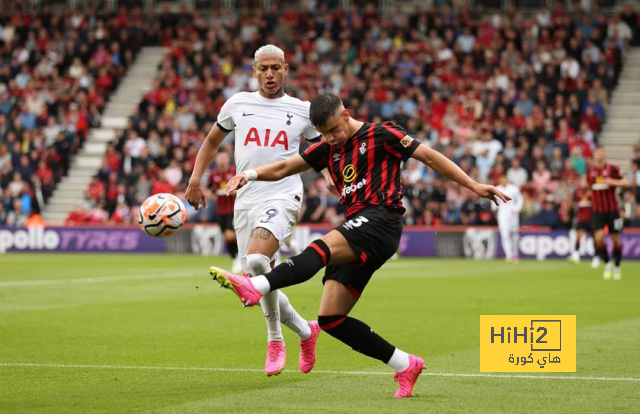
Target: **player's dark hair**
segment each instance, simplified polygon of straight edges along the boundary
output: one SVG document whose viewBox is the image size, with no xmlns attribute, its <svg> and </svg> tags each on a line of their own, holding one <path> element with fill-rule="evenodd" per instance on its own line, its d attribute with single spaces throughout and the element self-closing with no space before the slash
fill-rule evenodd
<svg viewBox="0 0 640 414">
<path fill-rule="evenodd" d="M 314 98 L 311 103 L 309 112 L 311 123 L 317 128 L 322 128 L 343 104 L 343 103 L 340 97 L 334 94 L 328 93 L 323 93 Z"/>
</svg>

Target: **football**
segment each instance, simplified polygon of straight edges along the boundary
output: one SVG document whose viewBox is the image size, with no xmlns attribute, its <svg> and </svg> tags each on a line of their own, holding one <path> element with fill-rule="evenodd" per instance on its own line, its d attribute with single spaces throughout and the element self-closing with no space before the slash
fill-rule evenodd
<svg viewBox="0 0 640 414">
<path fill-rule="evenodd" d="M 186 210 L 184 204 L 179 198 L 172 194 L 166 193 L 161 193 L 152 196 L 146 199 L 140 208 L 138 222 L 142 230 L 149 235 L 155 237 L 167 237 L 178 231 L 184 223 L 186 218 Z"/>
</svg>

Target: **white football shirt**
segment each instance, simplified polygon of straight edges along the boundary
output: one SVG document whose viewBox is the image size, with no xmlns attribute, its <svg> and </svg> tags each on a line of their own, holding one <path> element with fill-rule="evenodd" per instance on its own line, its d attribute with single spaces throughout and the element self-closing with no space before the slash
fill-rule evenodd
<svg viewBox="0 0 640 414">
<path fill-rule="evenodd" d="M 287 95 L 276 99 L 263 98 L 258 92 L 239 92 L 226 101 L 218 115 L 217 124 L 225 131 L 235 130 L 235 157 L 237 172 L 244 171 L 275 162 L 285 160 L 299 154 L 300 141 L 303 137 L 308 140 L 318 139 L 321 134 L 314 129 L 309 119 L 309 111 L 310 103 Z M 273 182 L 253 181 L 238 191 L 235 205 L 235 209 L 248 209 L 267 200 L 282 199 L 295 199 L 301 205 L 303 193 L 303 184 L 298 174 Z"/>
</svg>

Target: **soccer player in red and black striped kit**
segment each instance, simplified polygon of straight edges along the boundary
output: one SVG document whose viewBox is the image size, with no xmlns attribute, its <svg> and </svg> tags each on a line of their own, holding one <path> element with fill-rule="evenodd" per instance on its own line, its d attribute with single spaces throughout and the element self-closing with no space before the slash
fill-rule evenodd
<svg viewBox="0 0 640 414">
<path fill-rule="evenodd" d="M 592 192 L 592 228 L 596 253 L 605 263 L 604 280 L 613 278 L 617 280 L 621 279 L 620 265 L 622 250 L 620 235 L 623 225 L 623 220 L 619 217 L 618 202 L 615 192 L 617 187 L 627 187 L 628 183 L 626 178 L 621 175 L 619 167 L 606 161 L 606 153 L 602 147 L 597 147 L 593 154 L 593 164 L 587 169 L 587 176 Z M 613 242 L 613 253 L 615 264 L 612 269 L 605 241 L 604 226 L 608 227 L 608 232 Z"/>
<path fill-rule="evenodd" d="M 268 274 L 249 278 L 235 275 L 216 267 L 211 267 L 211 273 L 221 286 L 233 290 L 245 306 L 253 306 L 269 291 L 306 282 L 326 265 L 323 293 L 318 321 L 324 331 L 359 352 L 387 364 L 396 371 L 395 378 L 400 388 L 394 397 L 407 397 L 412 395 L 415 383 L 424 368 L 424 360 L 414 355 L 410 355 L 393 346 L 360 320 L 347 316 L 355 305 L 373 274 L 397 251 L 402 231 L 402 218 L 401 163 L 413 157 L 479 195 L 495 201 L 500 199 L 506 202 L 510 199 L 492 186 L 476 183 L 446 157 L 407 136 L 403 129 L 391 123 L 373 124 L 352 119 L 338 96 L 331 94 L 321 94 L 312 101 L 310 108 L 310 119 L 315 128 L 322 133 L 324 141 L 308 148 L 304 154 L 240 173 L 230 181 L 227 190 L 232 191 L 254 180 L 273 181 L 314 168 L 317 172 L 327 167 L 342 197 L 347 213 L 347 221 L 320 239 L 314 241 L 299 255 L 285 261 Z"/>
<path fill-rule="evenodd" d="M 591 214 L 592 205 L 591 200 L 592 196 L 589 183 L 585 174 L 580 177 L 579 185 L 574 194 L 574 201 L 576 204 L 574 224 L 574 228 L 576 231 L 576 238 L 572 255 L 567 259 L 571 262 L 576 264 L 580 262 L 580 248 L 583 235 L 587 232 L 592 233 Z M 594 256 L 594 260 L 591 266 L 598 267 L 599 256 Z"/>
<path fill-rule="evenodd" d="M 228 195 L 226 190 L 228 182 L 236 175 L 236 171 L 235 166 L 231 166 L 230 157 L 226 152 L 219 152 L 216 157 L 216 164 L 210 176 L 210 186 L 215 196 L 216 202 L 216 211 L 220 228 L 224 238 L 227 249 L 233 260 L 232 268 L 237 272 L 240 272 L 242 268 L 238 256 L 238 248 L 234 225 L 234 213 L 235 195 Z"/>
</svg>

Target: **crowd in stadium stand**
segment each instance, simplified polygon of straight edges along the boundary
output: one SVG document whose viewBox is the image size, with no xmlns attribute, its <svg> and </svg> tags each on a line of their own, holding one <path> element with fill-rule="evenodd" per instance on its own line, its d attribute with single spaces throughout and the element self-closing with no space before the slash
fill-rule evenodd
<svg viewBox="0 0 640 414">
<path fill-rule="evenodd" d="M 46 3 L 40 13 L 27 13 L 14 3 L 5 2 L 0 17 L 0 224 L 19 226 L 29 222 L 48 200 L 56 184 L 69 169 L 71 156 L 81 147 L 90 127 L 99 125 L 101 112 L 110 93 L 114 90 L 127 67 L 132 64 L 136 50 L 141 46 L 144 34 L 141 29 L 127 22 L 128 14 L 122 8 L 117 14 L 105 10 L 85 13 L 69 12 L 54 17 Z"/>
<path fill-rule="evenodd" d="M 107 49 L 91 49 L 101 29 L 113 37 L 132 30 L 150 44 L 160 44 L 171 48 L 151 88 L 119 137 L 109 148 L 99 173 L 89 186 L 83 203 L 69 216 L 68 223 L 135 222 L 137 206 L 149 195 L 161 192 L 184 193 L 200 145 L 226 99 L 238 91 L 258 89 L 251 75 L 253 51 L 267 42 L 284 48 L 291 71 L 285 81 L 285 93 L 308 101 L 321 92 L 339 93 L 355 118 L 372 122 L 390 120 L 402 126 L 411 136 L 447 155 L 478 181 L 490 183 L 503 173 L 523 190 L 525 205 L 521 216 L 523 224 L 559 228 L 570 228 L 573 211 L 571 194 L 580 174 L 584 173 L 604 123 L 610 98 L 622 66 L 622 57 L 631 45 L 640 43 L 638 14 L 627 6 L 622 14 L 607 20 L 594 3 L 590 11 L 566 11 L 559 1 L 551 11 L 543 7 L 530 18 L 524 18 L 514 6 L 505 12 L 487 9 L 479 2 L 472 12 L 464 6 L 455 13 L 448 5 L 410 14 L 397 13 L 383 20 L 371 4 L 362 10 L 331 11 L 320 1 L 316 10 L 274 7 L 270 10 L 243 10 L 236 15 L 221 7 L 208 15 L 198 12 L 116 15 L 101 22 L 99 13 L 83 16 L 75 13 L 62 20 L 68 25 L 79 19 L 95 29 L 78 39 L 80 62 L 94 76 L 85 89 L 103 94 L 94 65 L 97 53 L 109 54 L 102 61 L 114 61 L 113 44 L 105 41 Z M 403 175 L 406 224 L 443 225 L 496 223 L 488 204 L 412 160 L 407 161 Z M 302 176 L 307 192 L 300 221 L 336 223 L 343 219 L 344 209 L 326 189 L 322 178 L 310 172 Z M 640 147 L 636 147 L 630 181 L 632 186 L 620 195 L 627 225 L 640 225 Z M 209 192 L 210 208 L 198 211 L 188 206 L 189 222 L 215 221 L 215 195 Z M 221 149 L 233 155 L 234 136 L 231 132 Z M 17 85 L 22 67 L 11 73 L 9 84 Z M 86 115 L 99 112 L 90 101 L 83 106 Z M 73 59 L 61 72 L 69 78 Z M 39 68 L 43 60 L 33 59 Z"/>
</svg>

